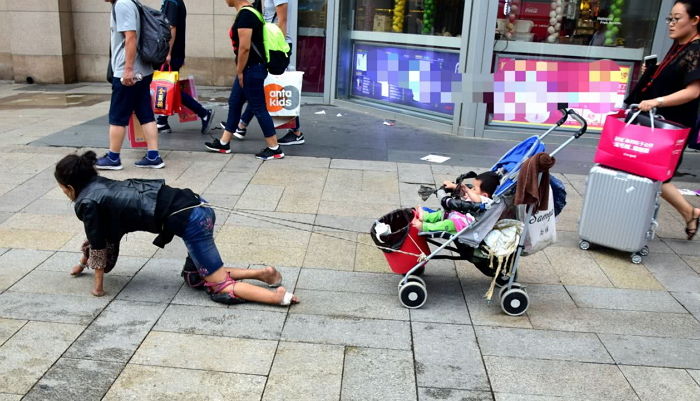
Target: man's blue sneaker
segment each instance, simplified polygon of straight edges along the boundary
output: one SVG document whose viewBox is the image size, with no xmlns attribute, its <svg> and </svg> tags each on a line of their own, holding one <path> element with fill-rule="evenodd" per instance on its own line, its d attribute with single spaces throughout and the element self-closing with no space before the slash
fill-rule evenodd
<svg viewBox="0 0 700 401">
<path fill-rule="evenodd" d="M 215 115 L 215 111 L 212 109 L 207 109 L 207 115 L 203 118 L 201 120 L 202 127 L 201 128 L 201 134 L 206 134 L 210 130 L 213 119 Z"/>
<path fill-rule="evenodd" d="M 133 164 L 137 167 L 144 168 L 153 168 L 157 169 L 162 168 L 166 165 L 160 156 L 153 160 L 149 159 L 145 156 L 141 159 Z"/>
<path fill-rule="evenodd" d="M 95 167 L 101 170 L 119 170 L 123 169 L 120 159 L 115 161 L 109 158 L 107 153 L 105 155 L 97 160 Z"/>
</svg>

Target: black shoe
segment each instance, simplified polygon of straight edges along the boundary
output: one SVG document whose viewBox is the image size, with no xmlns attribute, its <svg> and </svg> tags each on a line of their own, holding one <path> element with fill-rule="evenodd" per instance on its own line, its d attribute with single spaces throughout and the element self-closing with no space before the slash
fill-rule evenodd
<svg viewBox="0 0 700 401">
<path fill-rule="evenodd" d="M 206 134 L 209 130 L 213 121 L 214 116 L 216 112 L 212 109 L 207 109 L 207 115 L 203 118 L 201 120 L 202 125 L 201 130 L 201 134 Z"/>
<path fill-rule="evenodd" d="M 163 124 L 157 124 L 157 129 L 159 134 L 165 134 L 170 133 L 173 131 L 167 122 Z"/>
<path fill-rule="evenodd" d="M 297 145 L 304 144 L 305 142 L 303 134 L 296 135 L 293 130 L 290 129 L 283 137 L 278 140 L 278 144 L 283 146 L 292 145 Z"/>
<path fill-rule="evenodd" d="M 210 297 L 212 301 L 223 304 L 228 305 L 234 305 L 246 302 L 245 300 L 237 297 L 232 296 L 230 293 L 223 293 L 210 293 Z"/>
<path fill-rule="evenodd" d="M 277 150 L 273 150 L 268 147 L 266 147 L 260 152 L 255 155 L 256 158 L 264 160 L 276 159 L 280 159 L 284 157 L 284 154 L 281 149 L 279 146 Z"/>
<path fill-rule="evenodd" d="M 181 272 L 181 276 L 184 280 L 187 286 L 191 288 L 200 290 L 205 289 L 205 282 L 202 278 L 198 272 L 196 267 L 193 261 L 188 254 L 185 263 Z"/>
<path fill-rule="evenodd" d="M 236 127 L 235 131 L 233 131 L 233 136 L 242 141 L 245 137 L 247 132 L 247 128 L 242 128 Z M 221 129 L 226 130 L 226 122 L 221 120 L 220 125 Z"/>
<path fill-rule="evenodd" d="M 223 153 L 227 154 L 231 153 L 230 144 L 230 143 L 225 144 L 227 145 L 222 145 L 219 139 L 218 138 L 214 138 L 212 142 L 205 142 L 205 147 L 209 150 L 213 152 Z"/>
</svg>

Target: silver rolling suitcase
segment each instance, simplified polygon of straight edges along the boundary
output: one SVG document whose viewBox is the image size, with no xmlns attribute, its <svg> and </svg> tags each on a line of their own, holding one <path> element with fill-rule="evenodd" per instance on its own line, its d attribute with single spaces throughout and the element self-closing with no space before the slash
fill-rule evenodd
<svg viewBox="0 0 700 401">
<path fill-rule="evenodd" d="M 631 259 L 633 263 L 641 263 L 642 257 L 649 253 L 647 243 L 653 238 L 657 224 L 656 219 L 658 211 L 661 182 L 596 165 L 590 171 L 587 181 L 586 191 L 581 215 L 579 221 L 580 249 L 587 250 L 592 243 L 623 251 L 632 252 Z"/>
</svg>

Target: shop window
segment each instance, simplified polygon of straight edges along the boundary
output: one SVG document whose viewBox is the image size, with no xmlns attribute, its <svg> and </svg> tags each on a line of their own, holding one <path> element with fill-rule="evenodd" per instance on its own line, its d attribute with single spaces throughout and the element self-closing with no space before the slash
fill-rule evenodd
<svg viewBox="0 0 700 401">
<path fill-rule="evenodd" d="M 464 5 L 464 0 L 355 0 L 354 31 L 366 31 L 417 34 L 434 35 L 452 37 L 461 37 Z"/>
<path fill-rule="evenodd" d="M 630 0 L 499 0 L 499 6 L 496 27 L 496 39 L 529 42 L 538 42 L 613 47 L 638 48 L 649 48 L 653 38 L 661 0 L 634 1 Z"/>
</svg>

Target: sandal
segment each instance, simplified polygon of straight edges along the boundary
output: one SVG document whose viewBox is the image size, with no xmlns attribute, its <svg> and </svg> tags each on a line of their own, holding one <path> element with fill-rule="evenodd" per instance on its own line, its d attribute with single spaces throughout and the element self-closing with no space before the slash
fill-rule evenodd
<svg viewBox="0 0 700 401">
<path fill-rule="evenodd" d="M 692 218 L 688 221 L 686 223 L 685 232 L 687 236 L 687 240 L 692 240 L 696 234 L 698 230 L 698 228 L 700 224 L 700 217 L 696 217 L 698 218 Z M 695 228 L 690 228 L 690 224 L 695 221 Z"/>
<path fill-rule="evenodd" d="M 185 262 L 181 272 L 181 276 L 185 282 L 187 286 L 191 288 L 200 290 L 205 288 L 205 282 L 197 270 L 196 266 L 190 256 L 188 255 Z"/>
<path fill-rule="evenodd" d="M 296 303 L 299 301 L 294 301 L 294 294 L 290 292 L 286 292 L 284 295 L 283 299 L 280 303 L 280 305 L 285 306 L 291 305 L 292 303 Z"/>
<path fill-rule="evenodd" d="M 215 302 L 220 303 L 227 305 L 232 305 L 239 304 L 245 302 L 245 300 L 236 296 L 233 289 L 229 292 L 221 292 L 222 290 L 231 285 L 235 285 L 236 281 L 229 276 L 223 281 L 218 283 L 205 282 L 204 286 L 208 287 L 209 294 L 211 299 Z"/>
</svg>

